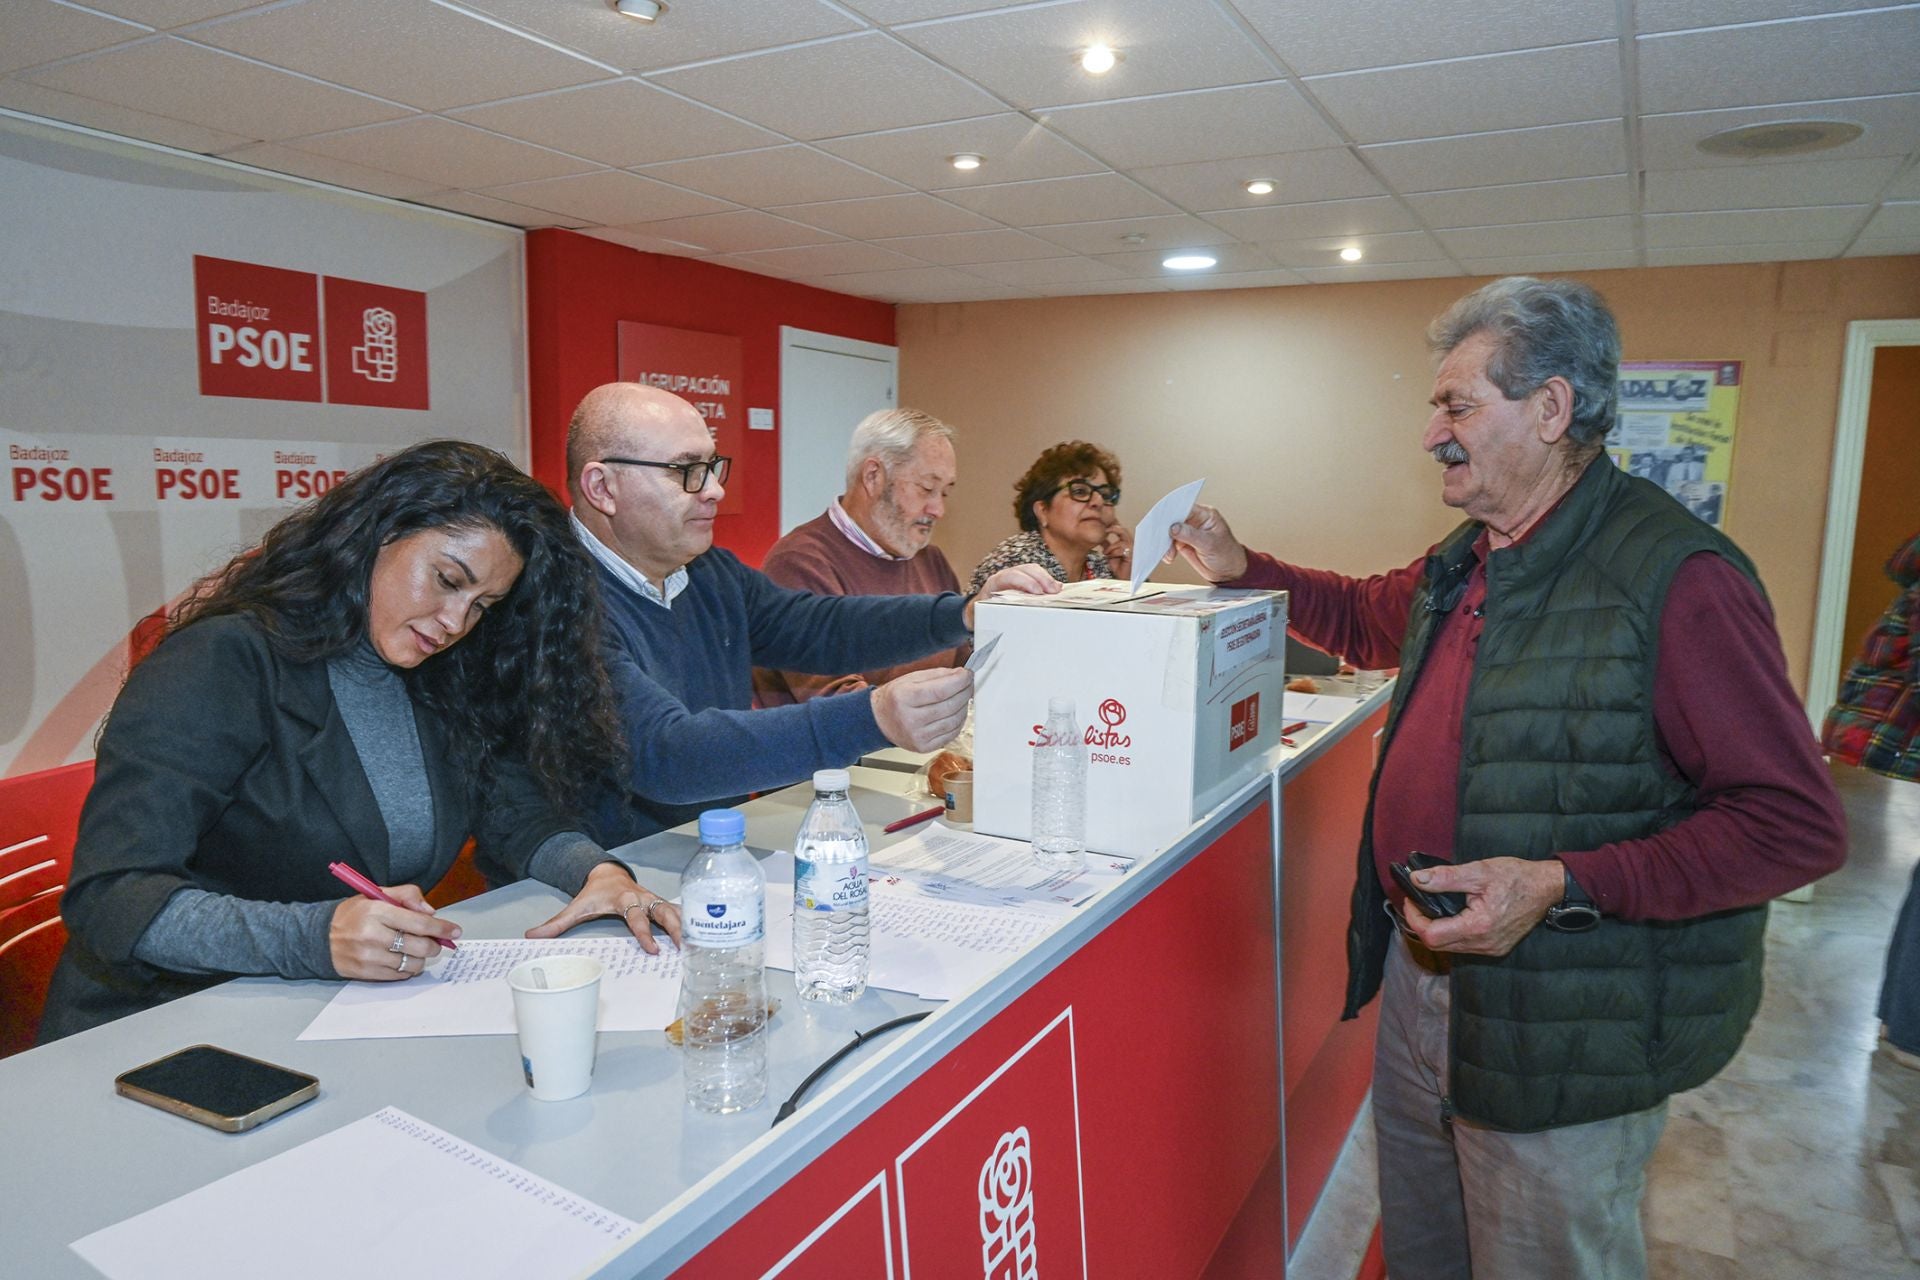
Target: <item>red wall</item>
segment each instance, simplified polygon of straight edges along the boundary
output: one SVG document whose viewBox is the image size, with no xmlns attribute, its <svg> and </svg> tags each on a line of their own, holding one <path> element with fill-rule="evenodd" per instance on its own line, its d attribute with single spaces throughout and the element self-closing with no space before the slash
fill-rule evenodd
<svg viewBox="0 0 1920 1280">
<path fill-rule="evenodd" d="M 527 238 L 529 388 L 532 473 L 557 492 L 565 493 L 565 429 L 574 407 L 588 390 L 617 376 L 616 322 L 629 320 L 740 337 L 746 405 L 779 410 L 779 328 L 786 325 L 889 345 L 895 343 L 895 307 L 697 261 L 651 254 L 557 228 L 531 231 Z M 747 442 L 727 487 L 743 493 L 747 507 L 741 514 L 719 516 L 715 540 L 756 566 L 779 534 L 779 439 L 777 430 L 743 432 Z"/>
</svg>

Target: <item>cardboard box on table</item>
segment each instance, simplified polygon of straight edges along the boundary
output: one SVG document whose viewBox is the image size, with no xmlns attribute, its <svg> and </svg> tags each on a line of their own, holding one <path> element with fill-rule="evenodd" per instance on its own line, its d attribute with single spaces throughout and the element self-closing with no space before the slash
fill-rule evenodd
<svg viewBox="0 0 1920 1280">
<path fill-rule="evenodd" d="M 976 677 L 974 717 L 974 830 L 1007 837 L 1030 839 L 1032 747 L 1052 696 L 1071 697 L 1088 750 L 1088 847 L 1099 852 L 1141 856 L 1164 847 L 1254 773 L 1281 736 L 1286 593 L 1198 587 L 1147 587 L 1130 599 L 1126 582 L 1105 580 L 1072 584 L 1053 597 L 1001 594 L 976 604 L 976 648 L 1002 638 Z"/>
</svg>

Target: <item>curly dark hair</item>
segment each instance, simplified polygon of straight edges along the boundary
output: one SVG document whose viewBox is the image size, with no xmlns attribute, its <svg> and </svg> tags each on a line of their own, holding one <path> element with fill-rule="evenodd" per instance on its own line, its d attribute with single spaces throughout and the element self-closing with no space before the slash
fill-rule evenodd
<svg viewBox="0 0 1920 1280">
<path fill-rule="evenodd" d="M 1117 489 L 1121 487 L 1121 471 L 1119 461 L 1111 452 L 1091 443 L 1077 440 L 1057 444 L 1045 450 L 1015 483 L 1014 512 L 1023 532 L 1037 532 L 1040 526 L 1033 510 L 1034 503 L 1047 501 L 1067 482 L 1077 477 L 1082 477 L 1097 469 L 1104 472 L 1108 482 Z"/>
<path fill-rule="evenodd" d="M 370 578 L 381 547 L 416 532 L 438 528 L 499 530 L 524 564 L 512 588 L 459 643 L 402 674 L 415 698 L 446 718 L 455 762 L 472 786 L 486 787 L 503 758 L 524 763 L 555 808 L 574 813 L 592 783 L 615 772 L 625 753 L 608 677 L 598 654 L 599 604 L 591 561 L 571 529 L 566 511 L 545 488 L 496 450 L 467 442 L 439 439 L 409 447 L 355 473 L 275 525 L 258 545 L 202 579 L 170 616 L 168 636 L 202 619 L 239 613 L 258 622 L 276 652 L 294 662 L 322 661 L 354 649 L 368 634 Z"/>
</svg>

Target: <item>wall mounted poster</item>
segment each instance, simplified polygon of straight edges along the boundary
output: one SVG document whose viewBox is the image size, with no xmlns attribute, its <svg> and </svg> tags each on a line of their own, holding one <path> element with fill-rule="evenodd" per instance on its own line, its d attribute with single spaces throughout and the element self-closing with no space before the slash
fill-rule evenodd
<svg viewBox="0 0 1920 1280">
<path fill-rule="evenodd" d="M 713 434 L 716 454 L 737 460 L 718 509 L 719 515 L 743 512 L 746 476 L 739 470 L 746 410 L 741 379 L 741 343 L 738 337 L 621 320 L 618 324 L 617 366 L 619 379 L 662 388 L 688 401 L 702 414 Z"/>
<path fill-rule="evenodd" d="M 1618 417 L 1604 444 L 1617 465 L 1661 486 L 1695 514 L 1716 528 L 1723 527 L 1730 475 L 1742 364 L 1738 361 L 1646 361 L 1620 364 Z"/>
</svg>

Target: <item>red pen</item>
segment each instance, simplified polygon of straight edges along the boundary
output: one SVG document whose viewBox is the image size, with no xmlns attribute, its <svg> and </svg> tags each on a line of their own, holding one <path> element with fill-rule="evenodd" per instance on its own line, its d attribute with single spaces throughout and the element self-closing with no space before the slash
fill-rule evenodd
<svg viewBox="0 0 1920 1280">
<path fill-rule="evenodd" d="M 335 877 L 365 897 L 409 910 L 406 906 L 390 896 L 353 868 L 344 863 L 335 861 L 329 864 L 328 870 Z M 441 947 L 448 951 L 458 950 L 452 940 L 436 939 Z"/>
<path fill-rule="evenodd" d="M 1281 733 L 1283 737 L 1291 734 L 1308 727 L 1309 721 L 1299 721 L 1283 726 Z"/>
<path fill-rule="evenodd" d="M 946 812 L 945 806 L 941 805 L 900 819 L 883 827 L 883 832 L 890 833 L 899 831 L 939 816 Z"/>
</svg>

